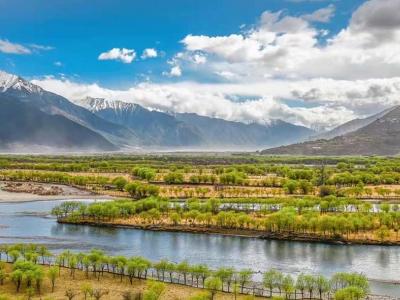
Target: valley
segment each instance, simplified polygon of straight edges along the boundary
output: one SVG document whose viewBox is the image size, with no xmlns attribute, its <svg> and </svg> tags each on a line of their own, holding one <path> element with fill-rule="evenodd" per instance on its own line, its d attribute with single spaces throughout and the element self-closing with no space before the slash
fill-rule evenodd
<svg viewBox="0 0 400 300">
<path fill-rule="evenodd" d="M 204 264 L 211 270 L 208 276 L 216 277 L 223 268 L 252 271 L 251 282 L 264 289 L 263 296 L 269 296 L 263 273 L 273 269 L 297 279 L 302 273 L 323 277 L 327 280 L 338 272 L 367 274 L 370 294 L 394 296 L 398 293 L 396 266 L 398 262 L 396 253 L 400 244 L 398 232 L 399 220 L 399 177 L 396 171 L 400 163 L 397 159 L 376 157 L 285 157 L 242 154 L 238 155 L 206 155 L 192 154 L 164 154 L 91 156 L 37 156 L 3 155 L 0 159 L 0 177 L 9 198 L 18 197 L 20 191 L 34 199 L 42 196 L 34 194 L 42 184 L 50 190 L 58 185 L 64 191 L 53 200 L 44 198 L 39 202 L 17 202 L 0 204 L 1 217 L 0 242 L 9 245 L 17 241 L 24 244 L 36 243 L 48 247 L 57 253 L 68 251 L 79 254 L 96 247 L 111 255 L 141 256 L 150 260 L 153 277 L 157 272 L 158 264 L 188 260 L 189 264 Z M 274 295 L 279 296 L 279 284 L 271 288 Z M 129 285 L 129 271 L 125 269 L 124 282 Z M 174 268 L 173 276 L 180 276 L 178 270 Z M 226 285 L 230 280 L 219 277 Z M 195 287 L 189 294 L 196 294 L 197 283 Z M 297 298 L 303 298 L 298 289 Z M 167 290 L 176 289 L 168 285 Z"/>
</svg>

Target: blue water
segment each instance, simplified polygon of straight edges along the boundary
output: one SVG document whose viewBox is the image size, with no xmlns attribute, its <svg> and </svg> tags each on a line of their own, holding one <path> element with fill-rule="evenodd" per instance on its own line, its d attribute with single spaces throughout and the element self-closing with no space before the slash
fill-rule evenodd
<svg viewBox="0 0 400 300">
<path fill-rule="evenodd" d="M 395 280 L 400 281 L 400 247 L 369 246 L 361 245 L 331 245 L 327 244 L 261 240 L 260 239 L 184 233 L 157 232 L 119 228 L 105 228 L 62 224 L 58 224 L 54 218 L 48 215 L 52 208 L 61 202 L 57 201 L 42 201 L 11 204 L 7 203 L 0 204 L 0 243 L 41 243 L 46 244 L 56 252 L 67 248 L 76 251 L 84 251 L 95 247 L 103 249 L 113 255 L 121 254 L 127 256 L 140 255 L 155 261 L 164 258 L 177 262 L 187 259 L 191 263 L 205 263 L 214 268 L 221 266 L 233 266 L 238 269 L 247 268 L 262 272 L 272 267 L 288 273 L 297 274 L 301 272 L 317 274 L 323 274 L 329 276 L 336 272 L 362 272 L 370 278 L 382 280 Z M 378 294 L 385 294 L 395 296 L 400 296 L 400 285 L 372 282 L 372 292 Z"/>
</svg>

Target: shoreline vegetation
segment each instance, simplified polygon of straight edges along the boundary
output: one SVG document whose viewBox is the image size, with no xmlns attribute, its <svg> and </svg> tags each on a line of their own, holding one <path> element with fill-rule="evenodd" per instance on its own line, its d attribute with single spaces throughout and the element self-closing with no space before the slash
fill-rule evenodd
<svg viewBox="0 0 400 300">
<path fill-rule="evenodd" d="M 382 241 L 370 239 L 348 239 L 336 237 L 328 237 L 303 234 L 296 234 L 288 232 L 276 233 L 267 233 L 255 230 L 241 230 L 223 229 L 204 227 L 196 227 L 173 225 L 133 224 L 129 224 L 109 222 L 97 222 L 85 220 L 86 221 L 79 221 L 64 219 L 60 219 L 56 221 L 61 224 L 84 225 L 98 227 L 123 228 L 164 232 L 174 232 L 198 234 L 208 234 L 246 238 L 253 238 L 271 240 L 275 240 L 301 242 L 320 243 L 342 245 L 350 245 L 354 244 L 361 245 L 400 246 L 400 241 Z"/>
<path fill-rule="evenodd" d="M 212 199 L 205 201 L 193 199 L 178 203 L 159 197 L 149 197 L 138 201 L 124 200 L 116 200 L 98 203 L 85 204 L 77 202 L 66 202 L 57 206 L 52 210 L 52 214 L 57 217 L 58 222 L 74 224 L 132 228 L 157 231 L 173 231 L 197 233 L 218 234 L 268 239 L 346 244 L 400 245 L 399 231 L 400 219 L 400 212 L 387 204 L 382 204 L 374 207 L 369 203 L 359 202 L 353 199 L 342 200 L 332 196 L 323 198 L 306 198 L 300 199 L 284 198 L 268 199 L 255 203 L 248 199 L 238 199 L 232 203 L 228 200 Z"/>
<path fill-rule="evenodd" d="M 24 291 L 28 299 L 45 296 L 60 295 L 60 288 L 64 297 L 59 299 L 72 299 L 78 295 L 90 296 L 96 299 L 141 299 L 146 300 L 169 299 L 211 300 L 216 299 L 254 299 L 258 297 L 274 299 L 333 299 L 337 300 L 364 299 L 369 292 L 369 284 L 367 279 L 364 275 L 356 273 L 336 273 L 330 279 L 320 275 L 301 274 L 294 278 L 288 274 L 284 274 L 275 269 L 271 269 L 262 274 L 262 282 L 253 281 L 253 272 L 247 269 L 237 270 L 231 267 L 224 267 L 214 270 L 203 264 L 191 265 L 186 261 L 176 263 L 165 260 L 152 262 L 142 257 L 109 256 L 101 250 L 93 249 L 86 253 L 74 253 L 67 250 L 57 254 L 53 254 L 44 246 L 32 244 L 17 244 L 15 245 L 0 245 L 0 292 L 6 292 L 5 296 L 0 294 L 1 299 L 14 299 L 15 295 L 19 295 Z M 124 289 L 115 294 L 115 290 L 108 289 L 110 281 L 119 282 L 119 287 L 124 284 Z M 180 289 L 186 288 L 185 294 L 177 293 Z M 62 280 L 68 281 L 69 285 L 63 284 Z M 147 282 L 144 289 L 142 282 Z M 171 294 L 170 288 L 176 291 Z M 78 283 L 82 284 L 79 289 Z"/>
</svg>

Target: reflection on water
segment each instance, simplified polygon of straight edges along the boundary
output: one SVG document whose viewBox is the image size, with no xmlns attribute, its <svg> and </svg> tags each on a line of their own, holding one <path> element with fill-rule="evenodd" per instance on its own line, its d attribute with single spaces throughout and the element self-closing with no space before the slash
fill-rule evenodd
<svg viewBox="0 0 400 300">
<path fill-rule="evenodd" d="M 263 271 L 272 267 L 288 273 L 299 274 L 300 272 L 317 273 L 328 275 L 341 271 L 355 271 L 365 273 L 370 278 L 390 280 L 400 280 L 400 247 L 350 245 L 350 246 L 282 241 L 271 241 L 258 239 L 184 233 L 155 232 L 120 228 L 106 228 L 60 224 L 55 223 L 55 219 L 43 213 L 48 212 L 58 203 L 54 201 L 13 204 L 0 204 L 0 243 L 30 242 L 47 244 L 56 251 L 67 248 L 77 251 L 84 251 L 94 247 L 103 249 L 114 255 L 119 254 L 130 256 L 141 255 L 153 260 L 164 258 L 177 262 L 186 259 L 192 263 L 206 263 L 212 267 L 225 266 L 234 266 L 238 268 L 250 268 L 256 271 Z M 400 286 L 378 283 L 373 283 L 374 293 L 382 293 L 400 295 Z M 32 213 L 41 213 L 36 215 Z"/>
</svg>

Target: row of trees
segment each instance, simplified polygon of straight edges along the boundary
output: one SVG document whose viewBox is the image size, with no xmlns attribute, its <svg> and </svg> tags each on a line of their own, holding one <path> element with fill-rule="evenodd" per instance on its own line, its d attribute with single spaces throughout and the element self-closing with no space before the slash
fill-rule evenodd
<svg viewBox="0 0 400 300">
<path fill-rule="evenodd" d="M 348 239 L 352 234 L 360 238 L 371 232 L 375 232 L 378 238 L 383 241 L 390 237 L 392 232 L 396 232 L 396 240 L 400 225 L 400 211 L 364 212 L 349 212 L 323 213 L 314 210 L 298 209 L 291 207 L 281 207 L 275 212 L 260 211 L 253 213 L 249 213 L 234 211 L 225 211 L 226 207 L 217 200 L 213 199 L 203 203 L 192 201 L 183 205 L 179 203 L 172 205 L 168 201 L 156 198 L 150 198 L 139 202 L 119 201 L 94 203 L 89 205 L 71 202 L 66 202 L 53 209 L 53 214 L 59 218 L 73 222 L 87 221 L 88 220 L 97 222 L 110 221 L 121 218 L 134 218 L 136 223 L 147 224 L 153 224 L 197 226 L 202 226 L 210 228 L 224 228 L 234 230 L 250 229 L 268 233 L 274 233 L 283 234 L 288 233 L 301 235 L 305 234 L 336 238 L 340 237 Z"/>
<path fill-rule="evenodd" d="M 71 278 L 74 279 L 76 270 L 84 272 L 87 278 L 91 277 L 99 281 L 103 278 L 105 273 L 110 273 L 121 281 L 125 278 L 132 284 L 134 279 L 155 279 L 162 282 L 178 283 L 191 286 L 209 289 L 211 300 L 217 291 L 252 294 L 256 293 L 270 297 L 274 294 L 285 295 L 286 299 L 290 299 L 294 294 L 301 295 L 300 299 L 324 299 L 334 294 L 336 299 L 363 299 L 369 291 L 368 281 L 364 275 L 353 273 L 337 273 L 330 280 L 321 275 L 313 275 L 301 274 L 295 279 L 290 275 L 286 275 L 274 269 L 265 272 L 261 283 L 253 282 L 253 273 L 250 269 L 236 270 L 230 267 L 224 267 L 214 270 L 203 264 L 190 265 L 186 260 L 176 264 L 165 259 L 154 263 L 142 257 L 109 256 L 101 250 L 94 249 L 87 253 L 73 253 L 67 250 L 57 255 L 51 254 L 44 246 L 17 244 L 19 245 L 1 246 L 0 254 L 6 254 L 6 261 L 10 261 L 14 264 L 10 274 L 5 274 L 3 264 L 0 269 L 5 275 L 0 278 L 1 284 L 7 275 L 15 285 L 18 293 L 24 283 L 28 291 L 34 286 L 40 295 L 43 279 L 47 276 L 51 283 L 53 292 L 62 268 L 69 268 Z M 155 283 L 151 283 L 144 299 L 158 299 L 165 287 Z M 51 265 L 46 274 L 42 266 L 38 265 L 38 257 L 42 257 L 41 264 Z M 347 296 L 351 295 L 355 298 L 343 298 L 343 295 Z M 86 292 L 90 293 L 90 288 L 86 287 Z"/>
<path fill-rule="evenodd" d="M 68 173 L 56 172 L 30 171 L 14 170 L 0 170 L 0 180 L 13 181 L 30 181 L 35 182 L 56 183 L 61 184 L 74 185 L 85 186 L 89 184 L 100 185 L 105 185 L 110 183 L 110 178 L 103 176 L 91 176 L 69 175 Z"/>
</svg>

